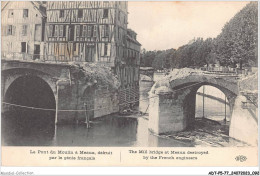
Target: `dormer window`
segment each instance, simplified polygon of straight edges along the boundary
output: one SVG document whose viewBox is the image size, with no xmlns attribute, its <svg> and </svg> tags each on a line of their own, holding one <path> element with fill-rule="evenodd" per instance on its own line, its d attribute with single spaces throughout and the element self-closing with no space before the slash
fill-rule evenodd
<svg viewBox="0 0 260 176">
<path fill-rule="evenodd" d="M 23 9 L 23 17 L 26 18 L 28 17 L 28 9 Z"/>
</svg>

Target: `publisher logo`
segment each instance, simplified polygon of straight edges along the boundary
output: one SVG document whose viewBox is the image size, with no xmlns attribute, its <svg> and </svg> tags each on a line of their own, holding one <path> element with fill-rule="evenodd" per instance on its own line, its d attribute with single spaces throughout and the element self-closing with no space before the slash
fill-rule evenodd
<svg viewBox="0 0 260 176">
<path fill-rule="evenodd" d="M 235 160 L 238 161 L 243 162 L 247 160 L 247 157 L 243 155 L 240 155 L 236 156 Z"/>
</svg>

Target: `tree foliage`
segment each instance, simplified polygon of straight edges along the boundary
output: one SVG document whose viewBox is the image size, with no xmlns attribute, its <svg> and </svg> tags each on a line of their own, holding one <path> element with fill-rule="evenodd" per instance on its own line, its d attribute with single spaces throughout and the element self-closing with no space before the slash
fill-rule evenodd
<svg viewBox="0 0 260 176">
<path fill-rule="evenodd" d="M 196 39 L 192 42 L 186 45 L 182 46 L 177 50 L 173 49 L 164 50 L 160 51 L 154 51 L 142 52 L 141 55 L 141 66 L 149 67 L 153 66 L 152 67 L 158 70 L 160 70 L 166 68 L 172 68 L 193 67 L 198 67 L 207 64 L 207 60 L 211 60 L 209 58 L 209 54 L 211 53 L 212 47 L 212 39 L 208 39 L 204 41 L 202 38 L 197 38 L 199 39 Z"/>
<path fill-rule="evenodd" d="M 223 66 L 227 66 L 236 67 L 237 62 L 245 66 L 257 66 L 257 47 L 258 39 L 257 41 L 258 19 L 258 9 L 257 2 L 251 2 L 233 17 L 223 28 L 221 33 L 214 39 L 208 37 L 205 41 L 201 38 L 194 39 L 187 44 L 180 47 L 176 50 L 172 49 L 157 51 L 146 51 L 144 48 L 141 53 L 141 66 L 152 67 L 156 69 L 171 68 L 196 67 L 200 67 L 205 65 L 218 63 Z"/>
<path fill-rule="evenodd" d="M 217 57 L 219 61 L 222 65 L 235 65 L 236 63 L 240 63 L 246 66 L 257 66 L 257 46 L 258 38 L 257 40 L 258 22 L 258 9 L 257 2 L 251 2 L 244 8 L 239 12 L 224 26 L 220 35 L 216 39 L 216 46 L 215 50 Z"/>
</svg>

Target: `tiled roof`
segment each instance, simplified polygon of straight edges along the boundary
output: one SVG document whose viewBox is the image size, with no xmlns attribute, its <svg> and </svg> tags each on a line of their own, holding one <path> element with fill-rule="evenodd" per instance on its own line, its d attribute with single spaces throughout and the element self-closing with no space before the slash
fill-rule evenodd
<svg viewBox="0 0 260 176">
<path fill-rule="evenodd" d="M 133 43 L 137 43 L 136 44 L 141 46 L 141 45 L 138 41 L 131 37 L 132 36 L 127 35 L 127 39 L 133 42 Z"/>
</svg>

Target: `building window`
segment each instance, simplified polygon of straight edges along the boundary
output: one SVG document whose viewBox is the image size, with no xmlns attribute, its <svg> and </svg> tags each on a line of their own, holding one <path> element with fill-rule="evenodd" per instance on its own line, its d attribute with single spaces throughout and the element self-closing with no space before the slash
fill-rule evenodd
<svg viewBox="0 0 260 176">
<path fill-rule="evenodd" d="M 78 18 L 82 18 L 83 16 L 83 9 L 78 9 Z"/>
<path fill-rule="evenodd" d="M 66 25 L 63 25 L 63 37 L 66 37 Z"/>
<path fill-rule="evenodd" d="M 87 34 L 88 32 L 88 37 L 92 37 L 92 26 L 89 25 L 88 27 L 88 31 Z"/>
<path fill-rule="evenodd" d="M 104 37 L 109 37 L 109 25 L 104 25 L 103 29 L 104 31 L 103 30 L 104 34 Z"/>
<path fill-rule="evenodd" d="M 13 9 L 9 9 L 8 12 L 8 18 L 13 18 L 14 14 L 14 13 Z"/>
<path fill-rule="evenodd" d="M 7 28 L 7 35 L 13 35 L 14 33 L 14 27 L 12 25 L 8 25 Z"/>
<path fill-rule="evenodd" d="M 108 9 L 103 9 L 103 18 L 108 18 Z"/>
<path fill-rule="evenodd" d="M 76 43 L 73 43 L 73 51 L 75 52 L 77 49 Z"/>
<path fill-rule="evenodd" d="M 28 17 L 28 9 L 23 9 L 23 17 L 26 18 Z"/>
<path fill-rule="evenodd" d="M 22 35 L 25 36 L 27 35 L 27 25 L 23 25 L 22 28 Z"/>
<path fill-rule="evenodd" d="M 56 37 L 60 36 L 58 35 L 59 33 L 59 26 L 57 25 L 55 25 L 55 29 L 54 36 Z"/>
<path fill-rule="evenodd" d="M 22 53 L 26 53 L 26 46 L 27 46 L 26 42 L 21 42 L 21 51 Z"/>
<path fill-rule="evenodd" d="M 68 30 L 69 34 L 69 41 L 73 41 L 74 39 L 74 25 L 70 25 L 69 28 L 69 32 Z"/>
<path fill-rule="evenodd" d="M 63 32 L 64 28 L 63 25 L 58 26 L 60 27 L 59 36 L 62 37 L 64 36 L 64 32 L 63 34 L 64 30 Z"/>
<path fill-rule="evenodd" d="M 93 32 L 93 37 L 96 37 L 97 36 L 96 32 L 97 34 L 97 26 L 95 24 Z"/>
<path fill-rule="evenodd" d="M 53 30 L 54 26 L 53 25 L 49 25 L 49 37 L 53 37 L 54 33 L 54 28 Z"/>
<path fill-rule="evenodd" d="M 83 25 L 80 25 L 80 36 L 82 36 L 83 30 Z"/>
<path fill-rule="evenodd" d="M 79 37 L 80 35 L 80 25 L 76 25 L 76 36 Z"/>
<path fill-rule="evenodd" d="M 107 56 L 108 45 L 109 44 L 105 43 L 104 48 L 104 56 Z"/>
<path fill-rule="evenodd" d="M 119 41 L 121 37 L 120 36 L 120 28 L 118 26 L 118 39 Z"/>
<path fill-rule="evenodd" d="M 60 10 L 59 17 L 59 18 L 63 18 L 64 16 L 64 10 Z"/>
<path fill-rule="evenodd" d="M 83 29 L 82 36 L 85 37 L 87 37 L 87 26 L 85 25 L 84 24 Z"/>
</svg>

